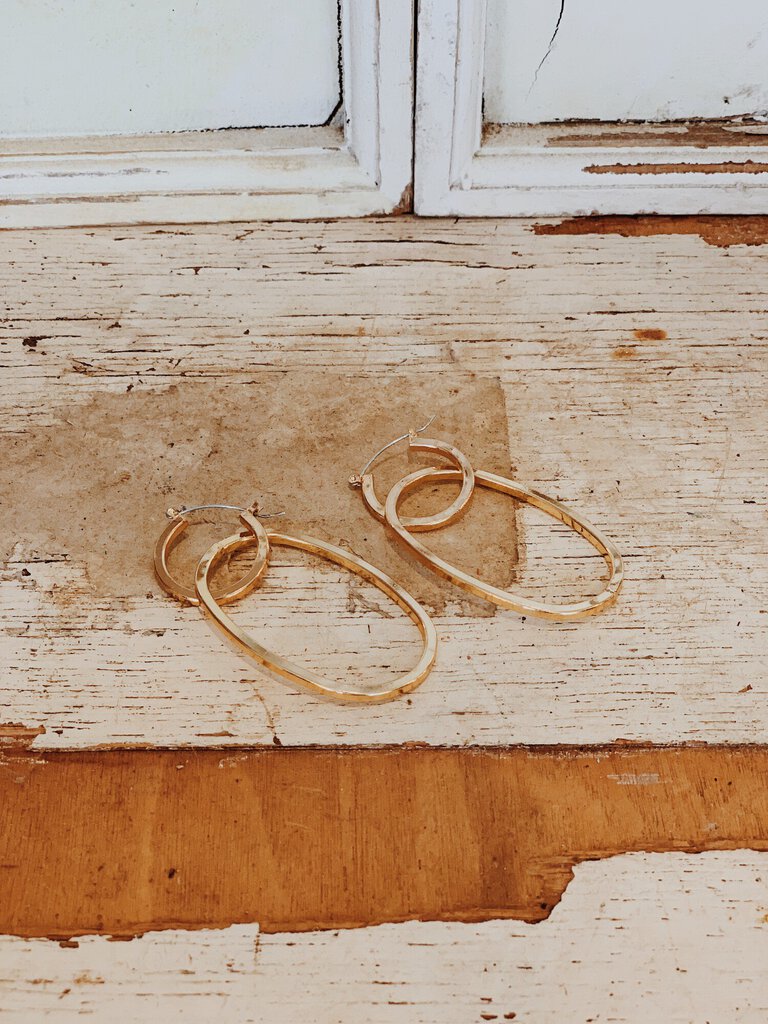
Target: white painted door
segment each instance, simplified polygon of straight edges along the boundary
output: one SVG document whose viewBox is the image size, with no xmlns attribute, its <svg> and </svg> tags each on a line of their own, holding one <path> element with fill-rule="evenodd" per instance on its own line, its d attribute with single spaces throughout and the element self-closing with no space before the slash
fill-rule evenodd
<svg viewBox="0 0 768 1024">
<path fill-rule="evenodd" d="M 606 0 L 514 0 L 423 0 L 420 7 L 415 181 L 417 213 L 463 215 L 633 213 L 752 213 L 768 211 L 768 20 L 763 0 L 733 0 L 728 4 L 657 0 L 618 7 Z"/>
<path fill-rule="evenodd" d="M 412 53 L 413 9 L 411 0 L 286 0 L 139 0 L 114 5 L 93 0 L 8 0 L 0 6 L 0 37 L 4 42 L 0 74 L 0 226 L 47 226 L 110 223 L 185 222 L 365 215 L 390 212 L 410 196 L 412 156 Z"/>
<path fill-rule="evenodd" d="M 689 0 L 654 0 L 618 6 L 610 0 L 488 0 L 484 76 L 484 116 L 490 124 L 533 124 L 574 120 L 666 122 L 683 119 L 716 119 L 740 116 L 765 118 L 768 113 L 768 17 L 763 0 L 735 0 L 727 4 Z"/>
</svg>

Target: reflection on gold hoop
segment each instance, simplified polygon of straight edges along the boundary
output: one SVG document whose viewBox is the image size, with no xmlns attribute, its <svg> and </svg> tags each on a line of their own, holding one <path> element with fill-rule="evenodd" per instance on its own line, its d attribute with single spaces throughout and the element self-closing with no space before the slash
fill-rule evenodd
<svg viewBox="0 0 768 1024">
<path fill-rule="evenodd" d="M 261 646 L 227 614 L 222 610 L 210 591 L 209 578 L 216 566 L 232 551 L 252 543 L 253 539 L 234 535 L 215 544 L 206 552 L 197 567 L 195 586 L 202 610 L 241 650 L 278 675 L 311 691 L 338 700 L 362 702 L 379 702 L 391 699 L 414 690 L 422 683 L 432 668 L 437 651 L 437 635 L 432 621 L 419 603 L 382 571 L 343 549 L 314 538 L 269 532 L 267 536 L 271 547 L 280 546 L 293 548 L 320 556 L 357 574 L 387 595 L 408 615 L 418 628 L 423 640 L 423 653 L 414 669 L 397 679 L 393 685 L 383 690 L 338 689 L 309 669 L 301 668 Z"/>
<path fill-rule="evenodd" d="M 165 592 L 180 601 L 195 605 L 199 605 L 199 599 L 193 586 L 187 586 L 181 583 L 172 576 L 168 568 L 168 557 L 171 551 L 179 542 L 189 523 L 188 512 L 211 508 L 232 508 L 232 506 L 208 505 L 189 510 L 181 510 L 175 513 L 156 543 L 154 551 L 154 565 L 157 578 Z M 246 595 L 257 586 L 266 569 L 269 556 L 269 544 L 266 531 L 257 518 L 247 510 L 237 509 L 240 513 L 239 519 L 257 542 L 257 551 L 253 565 L 243 578 L 217 595 L 217 600 L 223 604 L 232 602 Z"/>
<path fill-rule="evenodd" d="M 542 603 L 513 595 L 451 565 L 432 552 L 410 533 L 398 512 L 399 503 L 422 484 L 458 480 L 462 474 L 455 470 L 422 469 L 404 477 L 390 490 L 385 507 L 386 523 L 399 540 L 408 546 L 419 560 L 438 574 L 476 595 L 504 608 L 548 619 L 567 620 L 583 618 L 608 608 L 615 602 L 623 581 L 623 562 L 617 548 L 594 527 L 559 502 L 521 484 L 488 472 L 475 471 L 475 484 L 495 490 L 532 505 L 562 522 L 585 538 L 604 557 L 610 572 L 610 577 L 604 589 L 597 595 L 578 602 L 559 605 Z"/>
</svg>

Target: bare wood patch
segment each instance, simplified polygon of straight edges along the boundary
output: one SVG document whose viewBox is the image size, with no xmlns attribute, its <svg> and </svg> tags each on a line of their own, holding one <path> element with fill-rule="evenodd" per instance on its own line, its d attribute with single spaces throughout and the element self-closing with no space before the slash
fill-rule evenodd
<svg viewBox="0 0 768 1024">
<path fill-rule="evenodd" d="M 537 223 L 532 227 L 536 235 L 618 235 L 626 238 L 649 237 L 663 235 L 697 235 L 710 245 L 726 248 L 739 244 L 755 246 L 768 243 L 768 216 L 670 216 L 666 215 L 630 216 L 609 216 L 600 216 L 568 218 L 557 223 Z"/>
<path fill-rule="evenodd" d="M 547 919 L 572 877 L 575 864 L 635 851 L 768 850 L 767 748 L 756 747 L 629 747 L 620 748 L 384 748 L 220 751 L 138 750 L 49 753 L 34 758 L 34 771 L 22 770 L 33 754 L 18 754 L 19 771 L 0 774 L 5 826 L 0 853 L 0 933 L 64 938 L 93 933 L 133 936 L 150 929 L 223 927 L 257 921 L 264 932 L 343 928 L 414 919 L 473 922 L 506 917 L 532 922 Z"/>
<path fill-rule="evenodd" d="M 604 164 L 594 164 L 583 167 L 586 173 L 597 174 L 624 174 L 647 175 L 682 174 L 759 174 L 768 173 L 768 163 L 748 160 L 743 162 L 727 161 L 715 163 L 680 162 L 676 163 L 644 163 L 628 164 L 624 163 Z"/>
<path fill-rule="evenodd" d="M 215 501 L 247 505 L 258 497 L 266 511 L 284 510 L 294 528 L 349 546 L 418 592 L 431 607 L 441 611 L 450 595 L 455 606 L 480 616 L 493 615 L 493 607 L 460 591 L 452 595 L 438 580 L 404 560 L 346 482 L 380 445 L 439 412 L 441 436 L 455 437 L 475 461 L 503 474 L 510 471 L 504 397 L 499 382 L 455 372 L 426 379 L 398 373 L 378 380 L 325 372 L 287 378 L 256 370 L 245 381 L 212 383 L 182 379 L 159 390 L 133 391 L 133 376 L 122 390 L 97 393 L 90 400 L 58 407 L 54 424 L 0 439 L 5 469 L 0 485 L 4 517 L 0 553 L 7 558 L 16 545 L 27 551 L 66 552 L 68 560 L 84 565 L 95 591 L 118 599 L 159 591 L 151 568 L 152 544 L 163 528 L 166 507 Z M 501 500 L 484 506 L 481 529 L 467 521 L 435 537 L 432 544 L 454 562 L 464 545 L 498 568 L 499 586 L 510 585 L 517 557 L 514 508 Z M 214 539 L 234 530 L 232 516 L 223 527 L 220 515 L 183 542 L 173 563 L 191 580 L 198 557 Z M 405 444 L 375 466 L 380 495 L 414 465 Z M 421 495 L 422 507 L 448 505 L 450 487 Z M 81 596 L 69 588 L 55 592 L 57 604 L 77 602 Z M 88 375 L 102 372 L 93 365 L 74 362 L 73 371 Z"/>
<path fill-rule="evenodd" d="M 44 725 L 30 726 L 19 723 L 10 722 L 0 724 L 0 757 L 2 752 L 8 750 L 29 749 L 36 738 L 46 733 Z"/>
<path fill-rule="evenodd" d="M 655 124 L 604 123 L 592 121 L 580 121 L 521 126 L 486 124 L 483 130 L 483 144 L 495 140 L 497 144 L 511 144 L 524 138 L 549 147 L 648 147 L 657 148 L 661 146 L 707 148 L 729 146 L 765 147 L 768 140 L 768 130 L 764 123 L 735 120 L 711 120 L 713 121 L 666 122 Z"/>
</svg>

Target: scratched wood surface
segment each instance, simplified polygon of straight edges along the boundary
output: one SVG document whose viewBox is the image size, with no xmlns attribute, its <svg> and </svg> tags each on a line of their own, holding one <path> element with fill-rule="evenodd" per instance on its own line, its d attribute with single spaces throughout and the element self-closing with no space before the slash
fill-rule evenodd
<svg viewBox="0 0 768 1024">
<path fill-rule="evenodd" d="M 223 930 L 153 932 L 126 943 L 90 936 L 62 947 L 46 940 L 0 936 L 0 1019 L 11 1021 L 146 1020 L 233 1024 L 293 1024 L 306 1018 L 324 1024 L 364 1021 L 374 1024 L 458 1024 L 511 1021 L 526 1024 L 663 1021 L 667 1024 L 763 1024 L 768 1014 L 768 934 L 764 855 L 746 851 L 697 855 L 637 853 L 577 866 L 576 876 L 549 920 L 537 925 L 499 920 L 474 925 L 424 922 L 328 932 L 261 934 L 257 925 L 236 925 Z"/>
<path fill-rule="evenodd" d="M 88 577 L 84 561 L 56 542 L 55 523 L 75 510 L 47 507 L 50 467 L 34 481 L 28 466 L 16 505 L 28 505 L 25 538 L 4 534 L 1 721 L 45 729 L 34 745 L 270 743 L 472 742 L 755 741 L 765 737 L 768 591 L 765 373 L 768 276 L 763 245 L 713 247 L 694 236 L 546 235 L 524 222 L 397 221 L 4 233 L 0 422 L 7 451 L 48 429 L 51 451 L 89 513 L 93 550 L 99 550 L 99 518 L 105 529 L 122 474 L 137 467 L 121 461 L 132 424 L 142 446 L 136 463 L 157 465 L 157 525 L 137 542 L 148 554 L 170 500 L 219 499 L 215 451 L 227 438 L 227 416 L 208 394 L 190 428 L 210 441 L 196 494 L 177 494 L 176 482 L 185 467 L 161 474 L 163 438 L 141 436 L 129 399 L 175 386 L 178 404 L 201 383 L 230 390 L 286 375 L 306 381 L 309 397 L 314 370 L 331 371 L 376 385 L 396 372 L 445 384 L 441 408 L 418 408 L 367 423 L 358 451 L 368 451 L 435 411 L 434 433 L 459 443 L 474 433 L 475 408 L 464 431 L 450 392 L 451 382 L 468 376 L 499 383 L 508 422 L 494 424 L 508 444 L 508 465 L 521 480 L 571 503 L 610 534 L 626 557 L 627 582 L 616 608 L 585 623 L 559 624 L 466 608 L 465 594 L 446 585 L 437 623 L 441 644 L 436 669 L 413 699 L 377 708 L 341 707 L 286 687 L 229 651 L 192 610 L 161 598 L 146 560 L 145 585 L 99 587 Z M 270 589 L 236 611 L 279 649 L 329 673 L 371 675 L 372 664 L 412 665 L 417 646 L 410 623 L 369 611 L 373 590 L 350 601 L 350 576 L 296 563 L 275 570 Z M 581 540 L 525 511 L 518 513 L 514 586 L 531 595 L 574 596 L 598 585 L 602 563 Z M 264 463 L 313 464 L 300 408 L 280 407 L 242 454 L 248 499 Z M 115 458 L 115 472 L 84 493 L 76 452 L 55 448 L 74 417 L 106 396 L 115 400 L 110 419 L 93 431 L 92 446 Z M 328 534 L 369 555 L 367 533 L 351 536 L 347 514 L 359 500 L 344 482 L 358 466 L 341 464 L 334 486 L 345 496 L 322 523 Z M 315 501 L 314 484 L 269 496 L 297 530 Z M 484 560 L 481 513 L 466 555 L 477 566 Z M 392 571 L 409 563 L 395 551 Z"/>
<path fill-rule="evenodd" d="M 4 521 L 23 525 L 2 541 L 0 718 L 10 785 L 25 785 L 9 766 L 22 747 L 32 762 L 48 748 L 277 745 L 610 743 L 617 741 L 761 743 L 765 739 L 768 593 L 765 428 L 766 262 L 763 225 L 708 220 L 635 226 L 605 221 L 595 230 L 515 222 L 393 221 L 5 233 L 0 298 L 0 414 L 6 481 L 22 483 L 30 519 L 19 520 L 20 499 L 6 485 Z M 365 452 L 437 410 L 433 432 L 461 443 L 459 413 L 444 411 L 457 382 L 468 397 L 472 456 L 501 460 L 522 480 L 573 504 L 615 538 L 626 557 L 628 583 L 616 608 L 591 621 L 560 626 L 475 607 L 461 593 L 429 594 L 442 644 L 437 666 L 422 688 L 402 703 L 370 708 L 338 706 L 290 689 L 229 652 L 192 609 L 179 608 L 159 594 L 150 574 L 110 578 L 84 542 L 61 544 L 60 504 L 47 498 L 46 483 L 73 480 L 72 518 L 121 509 L 126 439 L 134 430 L 157 471 L 158 530 L 177 479 L 196 479 L 180 457 L 171 475 L 158 443 L 132 414 L 128 399 L 206 397 L 188 453 L 221 448 L 234 395 L 273 379 L 310 380 L 316 370 L 368 387 L 401 374 L 445 406 L 385 415 L 358 448 Z M 765 854 L 749 850 L 748 813 L 735 813 L 728 852 L 712 837 L 698 853 L 621 853 L 628 815 L 616 815 L 616 857 L 580 864 L 549 919 L 537 923 L 491 920 L 475 924 L 418 921 L 335 931 L 261 933 L 254 922 L 217 930 L 161 931 L 125 943 L 94 936 L 69 944 L 10 935 L 1 939 L 0 1019 L 173 1019 L 370 1021 L 565 1020 L 759 1022 L 767 1007 Z M 238 614 L 283 652 L 337 675 L 397 670 L 413 661 L 413 628 L 363 588 L 321 565 L 281 557 L 265 593 L 246 601 Z M 597 586 L 601 562 L 564 531 L 518 508 L 509 541 L 509 563 L 483 566 L 528 592 L 563 599 Z M 283 495 L 296 529 L 305 515 L 365 556 L 371 542 L 329 499 L 298 488 L 297 477 Z M 302 407 L 284 429 L 285 402 L 267 425 L 270 460 L 312 460 L 301 441 Z M 73 458 L 72 424 L 88 424 L 93 442 L 114 458 L 114 476 L 93 475 L 91 457 Z M 613 774 L 642 801 L 664 762 L 650 750 L 648 771 Z M 482 565 L 485 538 L 482 507 L 467 534 L 467 564 Z M 478 430 L 472 396 L 481 383 L 494 421 Z M 686 836 L 716 833 L 702 805 Z M 13 453 L 22 450 L 46 469 L 17 471 Z M 340 438 L 342 486 L 352 448 Z M 104 427 L 93 411 L 109 407 L 112 427 Z M 141 533 L 136 547 L 148 552 L 155 537 Z M 257 466 L 266 452 L 258 444 L 247 454 Z M 226 404 L 218 413 L 211 397 L 219 387 Z M 706 794 L 706 783 L 692 775 L 686 784 Z M 502 398 L 501 451 L 495 388 Z M 95 908 L 101 890 L 95 879 L 88 905 Z"/>
</svg>

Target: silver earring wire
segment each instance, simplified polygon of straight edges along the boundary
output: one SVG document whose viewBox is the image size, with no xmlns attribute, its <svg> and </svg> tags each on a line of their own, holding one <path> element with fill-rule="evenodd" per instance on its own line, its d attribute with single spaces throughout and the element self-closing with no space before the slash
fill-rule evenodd
<svg viewBox="0 0 768 1024">
<path fill-rule="evenodd" d="M 422 433 L 429 427 L 437 415 L 433 414 L 425 424 L 415 430 L 410 430 L 406 433 L 392 440 L 379 449 L 366 464 L 358 474 L 353 475 L 350 479 L 351 486 L 360 486 L 362 475 L 365 475 L 379 457 L 387 450 L 400 442 Z"/>
<path fill-rule="evenodd" d="M 205 504 L 189 507 L 182 505 L 177 509 L 170 507 L 166 512 L 166 516 L 171 519 L 177 516 L 202 510 L 209 510 L 216 509 L 250 513 L 261 519 L 284 516 L 286 513 L 283 511 L 267 514 L 260 512 L 258 502 L 254 502 L 249 508 L 245 508 L 238 506 L 217 503 Z"/>
</svg>

